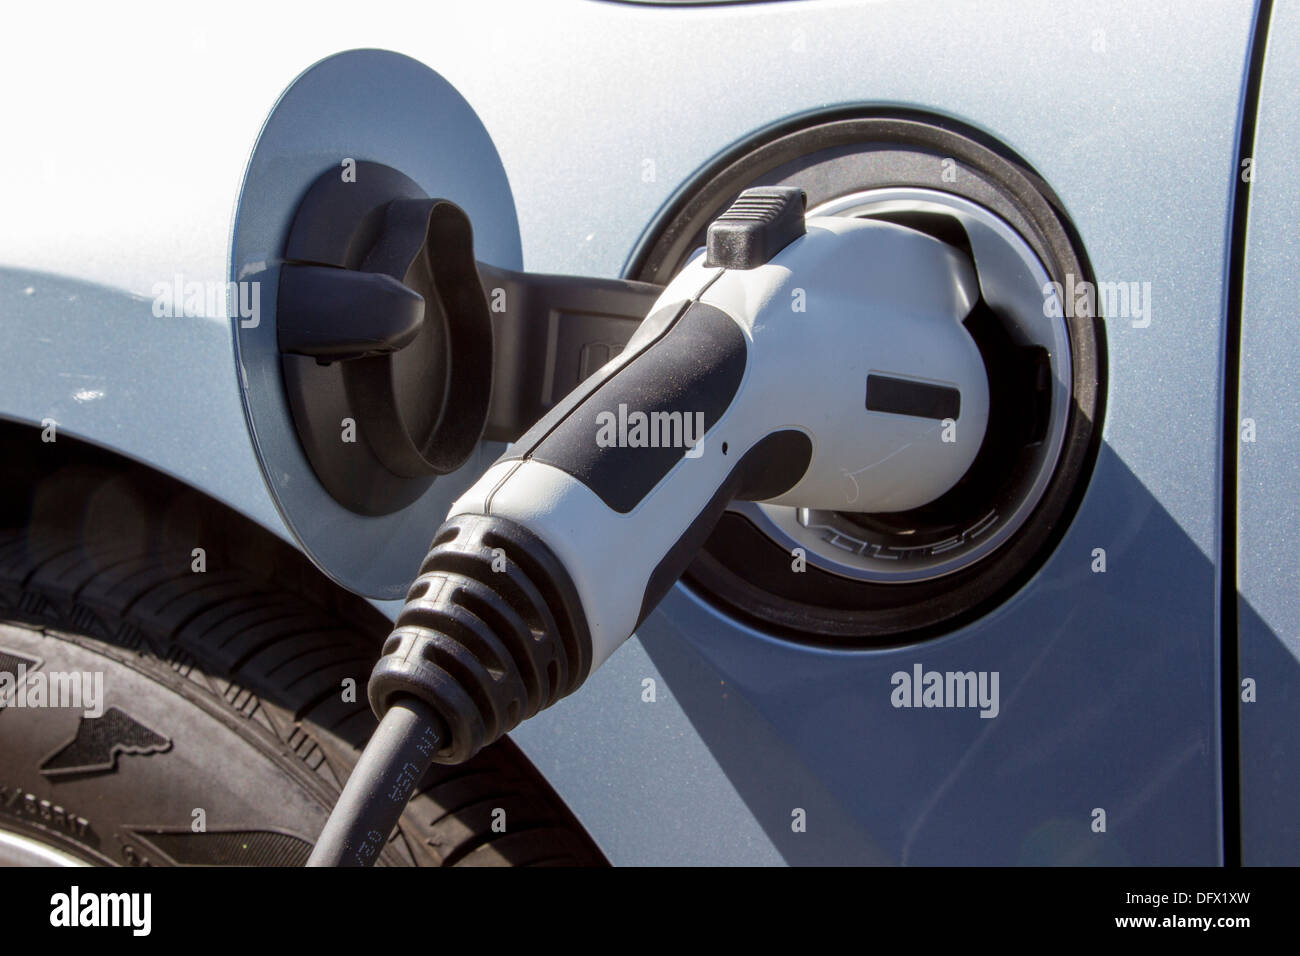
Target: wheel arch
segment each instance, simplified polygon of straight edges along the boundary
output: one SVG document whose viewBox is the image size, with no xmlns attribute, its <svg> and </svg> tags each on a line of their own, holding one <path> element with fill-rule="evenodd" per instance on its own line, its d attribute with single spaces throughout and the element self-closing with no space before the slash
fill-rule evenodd
<svg viewBox="0 0 1300 956">
<path fill-rule="evenodd" d="M 29 548 L 28 563 L 35 568 L 57 551 L 64 564 L 76 551 L 67 551 L 68 532 L 92 544 L 83 550 L 122 548 L 134 536 L 177 557 L 177 577 L 197 568 L 183 566 L 201 549 L 206 571 L 236 570 L 264 589 L 281 591 L 315 603 L 333 621 L 373 638 L 374 658 L 393 625 L 376 604 L 331 581 L 296 547 L 249 517 L 182 480 L 119 453 L 74 436 L 60 435 L 55 442 L 42 442 L 40 424 L 0 419 L 0 452 L 7 464 L 0 476 L 0 529 L 28 529 Z M 585 860 L 604 861 L 599 848 L 547 780 L 518 747 L 506 737 L 477 771 L 489 766 L 504 772 L 507 783 L 501 799 L 532 800 L 562 831 L 574 833 Z M 322 648 L 338 635 L 323 631 L 313 637 Z M 440 820 L 442 826 L 455 826 L 456 809 Z M 349 743 L 358 747 L 365 739 L 349 733 Z M 451 786 L 452 774 L 444 784 L 437 778 L 427 786 Z M 523 781 L 515 791 L 509 781 Z M 479 845 L 471 840 L 466 853 Z"/>
</svg>

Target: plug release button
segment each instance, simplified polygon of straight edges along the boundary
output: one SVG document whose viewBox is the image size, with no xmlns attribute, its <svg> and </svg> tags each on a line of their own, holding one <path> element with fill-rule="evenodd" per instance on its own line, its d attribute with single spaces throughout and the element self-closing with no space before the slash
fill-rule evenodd
<svg viewBox="0 0 1300 956">
<path fill-rule="evenodd" d="M 806 197 L 802 189 L 792 187 L 755 187 L 742 192 L 727 210 L 709 225 L 707 233 L 705 266 L 747 270 L 766 264 L 788 245 L 806 233 L 805 220 Z"/>
</svg>

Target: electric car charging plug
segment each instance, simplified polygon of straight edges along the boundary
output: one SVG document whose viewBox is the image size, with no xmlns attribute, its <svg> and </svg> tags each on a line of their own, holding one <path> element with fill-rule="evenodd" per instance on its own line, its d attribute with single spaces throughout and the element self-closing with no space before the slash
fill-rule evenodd
<svg viewBox="0 0 1300 956">
<path fill-rule="evenodd" d="M 750 500 L 851 512 L 900 512 L 932 501 L 958 483 L 979 451 L 988 417 L 988 382 L 981 354 L 962 323 L 980 297 L 973 266 L 964 253 L 938 239 L 893 223 L 834 217 L 805 219 L 802 191 L 778 187 L 748 190 L 708 229 L 707 246 L 671 281 L 624 351 L 546 414 L 454 504 L 415 580 L 369 683 L 369 702 L 381 721 L 309 860 L 309 865 L 368 865 L 391 833 L 414 784 L 432 762 L 458 763 L 578 687 L 643 622 L 685 569 L 731 501 Z"/>
</svg>

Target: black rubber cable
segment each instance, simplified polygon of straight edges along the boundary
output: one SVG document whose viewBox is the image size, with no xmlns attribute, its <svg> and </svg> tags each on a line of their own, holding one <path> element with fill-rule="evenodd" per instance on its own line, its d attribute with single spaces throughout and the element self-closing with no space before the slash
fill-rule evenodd
<svg viewBox="0 0 1300 956">
<path fill-rule="evenodd" d="M 431 764 L 438 748 L 443 726 L 434 711 L 417 698 L 407 696 L 393 701 L 362 753 L 320 835 L 306 865 L 310 867 L 372 865 L 395 828 L 416 784 Z"/>
</svg>

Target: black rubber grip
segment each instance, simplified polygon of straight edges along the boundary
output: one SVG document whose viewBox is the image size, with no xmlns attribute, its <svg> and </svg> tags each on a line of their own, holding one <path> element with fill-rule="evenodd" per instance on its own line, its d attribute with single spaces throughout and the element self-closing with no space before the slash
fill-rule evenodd
<svg viewBox="0 0 1300 956">
<path fill-rule="evenodd" d="M 567 472 L 595 492 L 610 508 L 622 514 L 633 510 L 707 431 L 722 417 L 738 392 L 748 355 L 744 333 L 732 317 L 714 307 L 695 301 L 658 340 L 614 372 L 578 404 L 553 413 L 562 416 L 557 423 L 550 415 L 538 425 L 546 428 L 545 437 L 523 455 Z"/>
<path fill-rule="evenodd" d="M 435 762 L 461 763 L 529 717 L 577 689 L 587 677 L 592 661 L 591 637 L 578 593 L 561 562 L 538 537 L 517 523 L 498 516 L 457 515 L 440 527 L 369 681 L 368 693 L 372 708 L 381 719 L 393 700 L 407 694 L 428 703 L 446 728 Z"/>
</svg>

